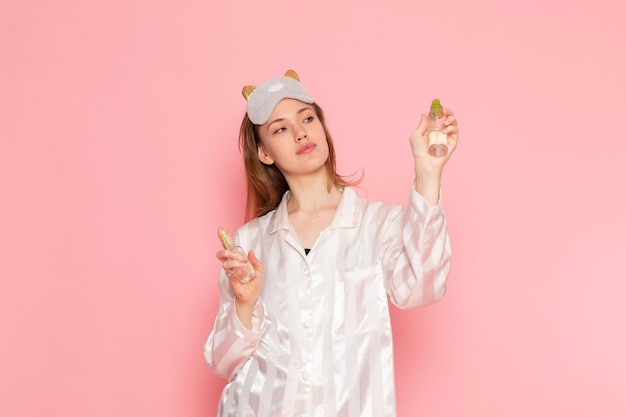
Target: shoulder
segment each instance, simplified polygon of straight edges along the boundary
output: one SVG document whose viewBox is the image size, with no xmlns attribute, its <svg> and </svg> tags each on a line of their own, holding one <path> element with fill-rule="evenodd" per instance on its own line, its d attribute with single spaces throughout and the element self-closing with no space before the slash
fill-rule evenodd
<svg viewBox="0 0 626 417">
<path fill-rule="evenodd" d="M 361 218 L 365 221 L 372 217 L 380 218 L 382 216 L 386 216 L 393 213 L 401 213 L 404 209 L 402 206 L 390 204 L 382 201 L 371 200 L 358 194 L 353 188 L 346 187 L 343 192 L 344 192 L 343 209 L 350 211 L 355 215 Z"/>
<path fill-rule="evenodd" d="M 246 234 L 260 229 L 266 228 L 268 223 L 269 223 L 275 214 L 275 210 L 259 217 L 253 219 L 242 225 L 236 233 L 242 234 Z"/>
<path fill-rule="evenodd" d="M 277 219 L 282 216 L 278 216 L 279 210 L 275 209 L 259 217 L 252 219 L 240 227 L 237 231 L 237 237 L 242 242 L 249 242 L 256 241 L 256 239 L 272 230 L 276 229 L 280 221 Z"/>
</svg>

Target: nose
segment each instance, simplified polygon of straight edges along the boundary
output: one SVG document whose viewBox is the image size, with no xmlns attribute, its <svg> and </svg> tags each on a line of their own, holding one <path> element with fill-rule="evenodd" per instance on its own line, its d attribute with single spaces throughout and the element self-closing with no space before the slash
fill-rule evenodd
<svg viewBox="0 0 626 417">
<path fill-rule="evenodd" d="M 304 127 L 300 127 L 300 128 L 296 133 L 296 141 L 299 142 L 303 140 L 304 139 L 308 139 L 308 134 L 305 128 Z"/>
</svg>

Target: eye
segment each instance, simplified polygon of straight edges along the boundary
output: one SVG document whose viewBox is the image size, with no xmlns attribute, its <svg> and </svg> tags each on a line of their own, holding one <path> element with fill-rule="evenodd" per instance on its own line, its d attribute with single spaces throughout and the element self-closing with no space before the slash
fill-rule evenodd
<svg viewBox="0 0 626 417">
<path fill-rule="evenodd" d="M 283 132 L 284 130 L 285 132 L 285 128 L 283 127 L 281 127 L 274 131 L 274 134 L 279 134 Z"/>
<path fill-rule="evenodd" d="M 314 117 L 312 116 L 308 116 L 310 117 L 305 118 L 303 122 L 305 123 L 309 123 L 313 121 L 314 119 Z"/>
</svg>

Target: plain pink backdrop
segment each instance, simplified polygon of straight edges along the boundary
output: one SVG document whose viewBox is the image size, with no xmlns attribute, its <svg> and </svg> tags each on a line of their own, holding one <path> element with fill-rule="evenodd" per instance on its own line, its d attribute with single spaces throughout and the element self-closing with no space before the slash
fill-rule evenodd
<svg viewBox="0 0 626 417">
<path fill-rule="evenodd" d="M 0 413 L 4 416 L 213 416 L 224 381 L 210 374 L 202 358 L 202 345 L 210 332 L 217 305 L 217 225 L 234 230 L 243 220 L 244 184 L 236 138 L 245 103 L 240 93 L 242 85 L 255 84 L 293 67 L 326 111 L 343 174 L 366 174 L 361 192 L 372 199 L 404 205 L 413 175 L 408 138 L 433 96 L 455 110 L 460 124 L 460 146 L 444 172 L 444 199 L 455 256 L 447 295 L 441 303 L 421 310 L 391 311 L 395 330 L 399 417 L 626 416 L 626 302 L 624 156 L 626 3 L 621 0 L 500 2 L 346 1 L 291 2 L 166 0 L 59 1 L 1 0 L 0 19 Z"/>
</svg>

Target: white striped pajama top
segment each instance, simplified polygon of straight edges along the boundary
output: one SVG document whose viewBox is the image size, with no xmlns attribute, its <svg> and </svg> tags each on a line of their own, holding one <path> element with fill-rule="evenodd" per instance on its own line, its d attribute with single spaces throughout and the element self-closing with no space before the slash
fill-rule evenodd
<svg viewBox="0 0 626 417">
<path fill-rule="evenodd" d="M 363 200 L 350 188 L 345 188 L 332 223 L 322 232 L 307 256 L 289 221 L 286 206 L 288 191 L 276 210 L 241 227 L 235 236 L 236 242 L 246 250 L 252 249 L 265 266 L 265 281 L 253 320 L 252 330 L 245 329 L 234 312 L 234 298 L 222 268 L 220 275 L 220 305 L 213 329 L 204 347 L 205 359 L 213 372 L 228 379 L 218 407 L 217 417 L 294 417 L 298 416 L 317 417 L 391 417 L 396 416 L 392 335 L 387 299 L 402 309 L 422 306 L 438 300 L 443 296 L 450 266 L 451 250 L 441 203 L 431 207 L 412 188 L 407 208 Z"/>
</svg>

